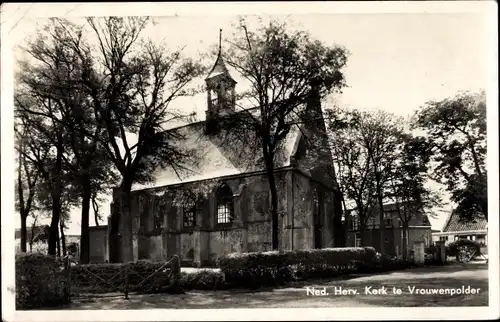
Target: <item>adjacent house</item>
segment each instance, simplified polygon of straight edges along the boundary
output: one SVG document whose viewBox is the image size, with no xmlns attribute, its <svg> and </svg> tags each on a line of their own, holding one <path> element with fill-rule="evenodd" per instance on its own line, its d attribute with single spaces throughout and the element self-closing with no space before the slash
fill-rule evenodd
<svg viewBox="0 0 500 322">
<path fill-rule="evenodd" d="M 27 229 L 27 250 L 30 251 L 46 253 L 47 252 L 49 233 L 50 228 L 49 225 L 41 225 L 33 227 Z M 80 245 L 80 235 L 69 235 L 65 234 L 65 241 L 66 249 L 74 249 L 74 255 L 78 256 L 79 252 L 78 250 Z M 21 229 L 15 229 L 15 237 L 16 247 L 20 247 Z M 33 245 L 30 244 L 32 241 Z M 32 246 L 35 248 L 31 249 Z"/>
<path fill-rule="evenodd" d="M 366 246 L 373 246 L 378 252 L 380 248 L 380 223 L 378 210 L 373 209 L 367 219 L 366 228 L 363 237 L 363 244 L 362 242 L 359 217 L 355 210 L 349 210 L 345 221 L 347 233 L 347 246 L 353 247 Z M 398 213 L 397 204 L 385 204 L 384 209 L 385 241 L 384 252 L 396 256 L 401 256 L 403 247 L 403 224 Z M 432 242 L 432 234 L 431 225 L 427 216 L 420 212 L 416 211 L 402 218 L 409 218 L 408 223 L 407 244 L 410 250 L 414 242 L 420 241 L 424 242 L 424 247 L 430 246 Z"/>
<path fill-rule="evenodd" d="M 467 239 L 476 241 L 483 246 L 487 246 L 488 241 L 487 238 L 487 221 L 483 218 L 478 218 L 471 222 L 465 221 L 461 221 L 459 216 L 456 212 L 451 212 L 448 217 L 443 227 L 442 231 L 433 233 L 433 241 L 443 241 L 448 244 L 459 239 Z"/>
<path fill-rule="evenodd" d="M 41 226 L 29 227 L 28 227 L 26 231 L 27 235 L 27 244 L 31 241 L 36 242 L 41 241 L 45 241 L 48 239 L 49 231 L 49 226 L 47 225 L 39 225 Z M 15 240 L 21 239 L 21 229 L 15 229 Z"/>
</svg>

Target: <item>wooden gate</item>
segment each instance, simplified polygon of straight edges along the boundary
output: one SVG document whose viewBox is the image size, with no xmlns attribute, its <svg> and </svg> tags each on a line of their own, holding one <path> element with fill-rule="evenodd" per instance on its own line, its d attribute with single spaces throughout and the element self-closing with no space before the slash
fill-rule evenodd
<svg viewBox="0 0 500 322">
<path fill-rule="evenodd" d="M 164 281 L 172 281 L 178 279 L 180 275 L 180 259 L 176 254 L 168 261 L 158 266 L 153 272 L 146 275 L 137 271 L 138 263 L 114 264 L 96 264 L 107 268 L 107 274 L 95 272 L 85 265 L 78 265 L 66 255 L 64 262 L 64 269 L 66 278 L 65 291 L 68 297 L 96 297 L 98 293 L 100 297 L 109 296 L 116 296 L 122 294 L 126 300 L 129 298 L 129 294 L 134 293 L 139 294 L 154 286 L 155 279 L 161 278 Z M 74 274 L 77 269 L 79 272 L 78 277 Z"/>
</svg>

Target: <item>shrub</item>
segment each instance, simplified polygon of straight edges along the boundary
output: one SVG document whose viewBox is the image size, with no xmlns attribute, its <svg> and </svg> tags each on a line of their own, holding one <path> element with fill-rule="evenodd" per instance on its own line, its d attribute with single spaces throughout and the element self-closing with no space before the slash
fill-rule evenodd
<svg viewBox="0 0 500 322">
<path fill-rule="evenodd" d="M 199 290 L 218 290 L 225 289 L 229 288 L 225 281 L 224 276 L 221 272 L 212 270 L 201 270 L 196 272 L 190 273 L 181 273 L 180 279 L 180 283 L 181 287 L 185 290 L 190 290 L 194 289 Z"/>
<path fill-rule="evenodd" d="M 358 270 L 361 265 L 369 265 L 372 261 L 376 253 L 373 247 L 367 247 L 363 248 L 334 248 L 324 249 L 302 250 L 283 252 L 274 251 L 259 253 L 235 253 L 220 257 L 217 262 L 224 275 L 226 283 L 233 286 L 256 288 L 266 285 L 280 285 L 288 281 L 315 278 L 331 277 L 354 272 Z"/>
<path fill-rule="evenodd" d="M 480 244 L 475 241 L 466 239 L 460 239 L 454 242 L 453 242 L 446 246 L 446 254 L 447 256 L 456 257 L 459 255 L 459 249 L 464 246 L 468 248 L 474 252 L 475 250 L 475 255 L 480 255 L 480 248 L 481 248 Z"/>
<path fill-rule="evenodd" d="M 66 282 L 63 270 L 59 262 L 54 259 L 53 257 L 37 253 L 28 253 L 26 254 L 18 254 L 15 259 L 16 271 L 16 308 L 21 310 L 55 306 L 66 304 L 70 301 L 65 291 Z"/>
</svg>

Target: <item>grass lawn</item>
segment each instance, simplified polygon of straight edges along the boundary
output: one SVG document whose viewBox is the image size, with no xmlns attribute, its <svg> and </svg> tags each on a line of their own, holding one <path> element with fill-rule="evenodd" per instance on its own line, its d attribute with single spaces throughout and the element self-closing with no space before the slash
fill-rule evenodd
<svg viewBox="0 0 500 322">
<path fill-rule="evenodd" d="M 488 306 L 488 268 L 486 263 L 470 263 L 465 265 L 455 264 L 439 267 L 425 267 L 383 274 L 352 277 L 348 279 L 335 279 L 297 283 L 282 288 L 264 289 L 257 291 L 240 290 L 218 291 L 190 291 L 182 295 L 157 294 L 151 295 L 131 295 L 129 300 L 125 300 L 122 296 L 86 299 L 76 299 L 69 309 L 163 309 L 180 308 L 184 309 L 211 308 L 270 308 L 329 307 L 388 307 L 455 306 Z M 410 293 L 408 287 L 424 289 L 455 289 L 463 287 L 480 288 L 479 294 L 469 295 L 431 294 L 418 295 Z M 388 295 L 365 294 L 365 287 L 370 287 L 374 290 L 384 286 L 388 291 Z M 328 295 L 312 296 L 307 294 L 307 287 L 318 289 L 326 288 Z M 359 291 L 354 295 L 335 295 L 334 290 L 339 287 Z M 392 294 L 392 287 L 401 288 L 402 294 Z"/>
</svg>

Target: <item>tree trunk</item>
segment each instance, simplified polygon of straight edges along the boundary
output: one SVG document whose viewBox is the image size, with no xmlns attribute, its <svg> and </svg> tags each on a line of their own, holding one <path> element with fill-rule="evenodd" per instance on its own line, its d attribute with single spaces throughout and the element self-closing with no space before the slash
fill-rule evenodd
<svg viewBox="0 0 500 322">
<path fill-rule="evenodd" d="M 384 210 L 383 203 L 382 190 L 379 181 L 377 183 L 377 196 L 379 208 L 379 218 L 380 224 L 379 222 L 380 242 L 380 248 L 379 252 L 384 255 L 385 249 L 385 229 Z"/>
<path fill-rule="evenodd" d="M 22 173 L 23 161 L 22 163 L 24 157 L 23 152 L 19 153 L 18 173 L 17 180 L 18 185 L 17 189 L 19 200 L 19 204 L 21 220 L 21 243 L 20 248 L 21 246 L 21 252 L 26 253 L 27 230 L 26 226 L 27 214 L 25 213 L 24 202 L 23 186 Z M 23 145 L 21 145 L 21 152 L 23 149 Z"/>
<path fill-rule="evenodd" d="M 67 252 L 66 251 L 66 243 L 64 231 L 64 224 L 61 220 L 60 225 L 60 233 L 61 239 L 60 237 L 61 242 L 62 252 L 63 256 L 66 256 Z"/>
<path fill-rule="evenodd" d="M 120 261 L 125 263 L 134 261 L 133 250 L 132 221 L 132 217 L 130 203 L 131 198 L 130 193 L 132 185 L 132 180 L 128 180 L 123 182 L 120 186 L 118 193 L 119 205 L 119 217 L 119 230 L 118 239 L 120 246 Z"/>
<path fill-rule="evenodd" d="M 59 228 L 58 226 L 57 237 L 57 243 L 56 241 L 57 247 L 57 256 L 60 257 L 61 257 L 61 245 L 59 232 Z"/>
<path fill-rule="evenodd" d="M 48 246 L 48 255 L 56 255 L 57 250 L 58 238 L 59 224 L 61 207 L 60 202 L 60 196 L 52 196 L 52 215 L 50 227 L 49 231 Z"/>
<path fill-rule="evenodd" d="M 92 207 L 94 212 L 94 216 L 95 224 L 98 228 L 99 224 L 99 220 L 98 205 L 96 200 L 96 196 L 95 195 L 91 197 Z"/>
<path fill-rule="evenodd" d="M 35 216 L 31 227 L 31 234 L 29 243 L 30 251 L 31 252 L 32 252 L 33 242 L 34 244 L 35 233 L 37 220 L 37 216 L 36 218 Z"/>
<path fill-rule="evenodd" d="M 57 250 L 60 257 L 59 238 L 59 223 L 61 212 L 61 185 L 62 159 L 62 155 L 63 151 L 61 134 L 58 132 L 58 138 L 57 155 L 53 170 L 51 171 L 52 179 L 51 181 L 52 185 L 51 198 L 52 196 L 52 215 L 50 228 L 49 232 L 48 251 L 48 255 L 56 255 Z"/>
<path fill-rule="evenodd" d="M 272 227 L 272 250 L 279 250 L 279 226 L 278 203 L 278 197 L 275 178 L 274 175 L 274 171 L 268 174 L 271 197 L 271 205 Z"/>
<path fill-rule="evenodd" d="M 268 180 L 271 197 L 271 206 L 272 228 L 272 250 L 279 250 L 279 226 L 278 203 L 278 196 L 274 171 L 273 156 L 271 155 L 265 150 L 264 155 L 266 162 L 266 172 Z"/>
<path fill-rule="evenodd" d="M 83 185 L 82 203 L 81 226 L 80 254 L 80 262 L 83 264 L 88 264 L 90 259 L 90 254 L 89 225 L 90 206 L 91 198 L 91 185 L 89 176 L 85 176 L 82 183 Z"/>
<path fill-rule="evenodd" d="M 21 214 L 21 252 L 26 253 L 27 249 L 27 215 L 23 214 Z"/>
<path fill-rule="evenodd" d="M 113 200 L 110 206 L 110 216 L 108 221 L 109 229 L 109 259 L 110 263 L 120 263 L 120 255 L 121 249 L 120 251 L 119 234 L 119 209 L 118 205 L 119 201 L 118 196 L 114 189 L 113 194 Z"/>
<path fill-rule="evenodd" d="M 408 249 L 408 243 L 407 239 L 408 231 L 408 223 L 403 223 L 403 230 L 402 228 L 403 236 L 403 240 L 402 244 L 403 252 L 403 261 L 407 261 Z"/>
</svg>

